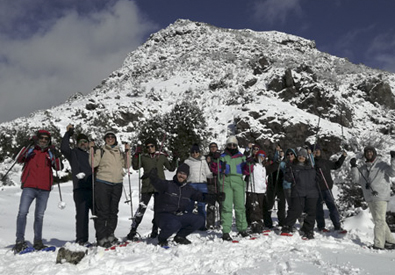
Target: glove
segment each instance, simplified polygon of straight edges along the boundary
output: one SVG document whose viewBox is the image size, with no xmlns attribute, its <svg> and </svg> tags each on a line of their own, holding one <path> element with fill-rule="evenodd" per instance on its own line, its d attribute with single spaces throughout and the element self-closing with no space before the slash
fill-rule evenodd
<svg viewBox="0 0 395 275">
<path fill-rule="evenodd" d="M 172 151 L 173 160 L 174 159 L 178 159 L 179 157 L 179 153 L 176 151 Z"/>
<path fill-rule="evenodd" d="M 227 173 L 226 172 L 226 162 L 222 162 L 221 169 L 220 173 L 223 174 Z"/>
<path fill-rule="evenodd" d="M 352 167 L 357 167 L 356 161 L 357 163 L 356 158 L 352 158 L 350 161 L 351 168 Z"/>
<path fill-rule="evenodd" d="M 213 154 L 213 158 L 216 159 L 220 158 L 221 155 L 220 152 L 216 152 Z"/>
<path fill-rule="evenodd" d="M 74 134 L 74 127 L 70 127 L 67 132 L 68 132 L 69 136 L 73 136 Z"/>
<path fill-rule="evenodd" d="M 395 158 L 395 151 L 390 151 L 391 158 Z"/>
<path fill-rule="evenodd" d="M 142 179 L 151 178 L 149 179 L 153 178 L 157 178 L 158 170 L 157 168 L 155 168 L 151 169 L 148 173 L 144 173 L 144 175 L 140 178 Z"/>
<path fill-rule="evenodd" d="M 137 148 L 136 146 L 135 154 L 141 154 L 142 152 L 142 148 L 143 147 L 139 146 Z"/>
<path fill-rule="evenodd" d="M 225 200 L 226 196 L 226 194 L 224 192 L 220 192 L 216 194 L 217 200 L 218 201 L 223 202 Z"/>
<path fill-rule="evenodd" d="M 34 136 L 30 137 L 28 141 L 26 143 L 24 147 L 28 147 L 37 143 L 38 142 L 38 138 L 37 136 Z"/>
<path fill-rule="evenodd" d="M 84 179 L 85 177 L 85 173 L 81 172 L 79 173 L 75 176 L 79 179 Z"/>
</svg>

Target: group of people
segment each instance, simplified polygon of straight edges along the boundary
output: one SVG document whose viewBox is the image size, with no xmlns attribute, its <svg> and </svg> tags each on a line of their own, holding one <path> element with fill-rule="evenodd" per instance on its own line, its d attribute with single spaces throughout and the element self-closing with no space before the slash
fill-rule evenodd
<svg viewBox="0 0 395 275">
<path fill-rule="evenodd" d="M 318 231 L 326 232 L 323 204 L 327 206 L 334 230 L 342 234 L 348 232 L 341 227 L 340 216 L 332 192 L 333 182 L 330 171 L 341 167 L 347 155 L 344 151 L 336 161 L 324 159 L 319 144 L 283 150 L 278 144 L 271 159 L 258 145 L 250 143 L 242 154 L 237 138 L 231 135 L 227 140 L 225 148 L 222 153 L 215 142 L 209 144 L 209 153 L 204 157 L 198 143 L 190 147 L 190 156 L 180 166 L 176 157 L 171 160 L 158 147 L 155 138 L 148 138 L 144 143 L 145 148 L 138 146 L 132 156 L 130 144 L 125 144 L 123 152 L 120 147 L 115 132 L 110 130 L 104 134 L 104 146 L 99 148 L 82 133 L 76 137 L 74 149 L 70 147 L 70 139 L 74 137 L 74 126 L 69 124 L 62 139 L 60 151 L 69 162 L 72 169 L 73 191 L 76 213 L 76 242 L 81 245 L 87 245 L 89 238 L 89 211 L 94 219 L 97 245 L 107 248 L 118 242 L 115 233 L 118 221 L 119 202 L 122 194 L 125 169 L 143 170 L 141 189 L 139 185 L 139 206 L 134 214 L 130 232 L 125 238 L 134 241 L 139 239 L 138 227 L 142 220 L 150 200 L 154 199 L 154 216 L 152 222 L 151 238 L 158 238 L 158 245 L 167 246 L 169 237 L 175 234 L 174 241 L 180 244 L 189 244 L 188 235 L 197 230 L 222 229 L 222 240 L 232 241 L 231 231 L 234 217 L 238 236 L 244 237 L 273 228 L 272 212 L 277 201 L 277 216 L 282 236 L 292 236 L 298 219 L 301 224 L 300 232 L 305 239 L 314 239 L 314 228 L 316 222 Z M 39 130 L 18 153 L 16 161 L 24 164 L 21 179 L 22 192 L 17 219 L 16 243 L 13 249 L 16 253 L 28 247 L 25 238 L 26 217 L 32 202 L 36 200 L 33 247 L 38 250 L 46 247 L 42 241 L 43 218 L 53 180 L 53 170 L 62 170 L 60 154 L 51 143 L 51 134 L 45 130 Z M 363 186 L 364 196 L 371 210 L 375 227 L 373 249 L 395 249 L 395 241 L 385 221 L 385 215 L 390 193 L 390 177 L 395 176 L 395 152 L 391 151 L 391 165 L 379 160 L 375 148 L 369 146 L 364 149 L 365 164 L 358 166 L 355 157 L 350 161 L 353 180 Z M 177 172 L 170 181 L 165 178 L 164 169 Z"/>
</svg>

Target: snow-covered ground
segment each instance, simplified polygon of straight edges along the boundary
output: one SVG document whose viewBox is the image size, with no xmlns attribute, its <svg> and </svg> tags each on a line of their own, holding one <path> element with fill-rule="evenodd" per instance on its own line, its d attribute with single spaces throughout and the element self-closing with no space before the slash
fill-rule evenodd
<svg viewBox="0 0 395 275">
<path fill-rule="evenodd" d="M 297 232 L 293 237 L 283 237 L 273 232 L 268 236 L 261 235 L 257 240 L 242 240 L 238 243 L 223 242 L 220 238 L 221 232 L 196 232 L 188 237 L 193 243 L 187 246 L 175 245 L 166 250 L 155 245 L 156 241 L 148 239 L 139 243 L 133 243 L 113 251 L 105 251 L 101 248 L 93 248 L 78 265 L 55 263 L 57 252 L 43 252 L 15 255 L 11 250 L 15 240 L 15 227 L 21 189 L 17 186 L 7 186 L 0 189 L 0 274 L 92 274 L 96 275 L 103 274 L 332 274 L 392 274 L 395 261 L 395 251 L 378 251 L 367 249 L 364 245 L 371 244 L 373 237 L 373 226 L 369 211 L 361 211 L 358 216 L 346 220 L 343 225 L 350 232 L 345 236 L 338 236 L 333 233 L 325 235 L 315 232 L 315 240 L 303 241 Z M 77 247 L 73 242 L 75 234 L 75 212 L 72 197 L 72 183 L 68 182 L 61 185 L 63 200 L 67 204 L 65 209 L 57 208 L 60 201 L 58 187 L 55 185 L 51 194 L 44 220 L 43 238 L 45 243 L 57 246 Z M 125 237 L 130 230 L 130 206 L 124 203 L 125 199 L 124 194 L 120 203 L 119 223 L 115 236 Z M 138 229 L 142 236 L 148 235 L 151 227 L 152 204 Z M 26 239 L 32 242 L 33 234 L 32 226 L 34 209 L 32 204 L 28 218 Z M 138 202 L 137 173 L 132 173 L 132 178 L 134 210 Z M 92 222 L 90 232 L 90 241 L 94 242 L 94 231 Z M 328 219 L 327 224 L 330 229 L 332 225 Z M 166 177 L 171 178 L 173 173 L 168 173 Z M 125 177 L 126 190 L 128 182 Z"/>
</svg>

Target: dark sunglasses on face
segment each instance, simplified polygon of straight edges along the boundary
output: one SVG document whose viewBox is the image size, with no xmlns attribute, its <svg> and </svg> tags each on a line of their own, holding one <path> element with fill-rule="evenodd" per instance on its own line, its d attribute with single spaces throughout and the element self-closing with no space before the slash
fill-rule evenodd
<svg viewBox="0 0 395 275">
<path fill-rule="evenodd" d="M 106 139 L 110 138 L 113 139 L 117 138 L 113 135 L 108 135 L 107 134 Z"/>
<path fill-rule="evenodd" d="M 47 140 L 48 142 L 49 138 L 50 137 L 45 136 L 41 136 L 40 135 L 39 140 Z"/>
<path fill-rule="evenodd" d="M 153 145 L 147 145 L 146 148 L 148 149 L 156 147 Z"/>
<path fill-rule="evenodd" d="M 226 145 L 230 148 L 237 148 L 237 144 L 233 143 L 230 143 Z"/>
<path fill-rule="evenodd" d="M 287 156 L 295 155 L 293 153 L 288 153 Z"/>
<path fill-rule="evenodd" d="M 213 145 L 211 146 L 209 147 L 211 148 L 217 148 L 217 146 Z"/>
<path fill-rule="evenodd" d="M 260 149 L 258 148 L 253 148 L 254 151 L 258 151 Z"/>
</svg>

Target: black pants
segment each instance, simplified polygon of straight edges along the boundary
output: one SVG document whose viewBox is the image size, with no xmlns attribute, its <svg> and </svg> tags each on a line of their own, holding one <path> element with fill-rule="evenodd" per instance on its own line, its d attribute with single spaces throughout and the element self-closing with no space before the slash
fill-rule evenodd
<svg viewBox="0 0 395 275">
<path fill-rule="evenodd" d="M 168 239 L 171 235 L 175 233 L 181 237 L 185 237 L 192 233 L 204 225 L 204 217 L 201 215 L 190 213 L 185 213 L 182 215 L 178 215 L 170 213 L 158 213 L 156 216 L 158 225 L 161 230 L 157 240 L 163 241 Z"/>
<path fill-rule="evenodd" d="M 114 233 L 117 226 L 118 219 L 119 203 L 122 193 L 123 184 L 117 184 L 111 185 L 99 182 L 95 182 L 95 210 L 97 217 L 95 221 L 96 238 L 98 241 L 104 238 L 107 238 Z"/>
<path fill-rule="evenodd" d="M 213 203 L 207 203 L 207 207 L 206 226 L 207 228 L 214 227 L 215 227 L 216 223 L 216 219 L 220 221 L 220 215 L 221 211 L 222 203 L 223 202 L 217 201 Z M 215 178 L 209 179 L 207 180 L 209 180 L 207 184 L 208 193 L 211 194 L 217 194 L 219 191 L 217 184 L 217 178 L 215 175 Z M 218 210 L 216 207 L 216 202 L 218 205 Z"/>
<path fill-rule="evenodd" d="M 248 225 L 250 226 L 259 228 L 261 231 L 265 225 L 270 228 L 272 227 L 272 222 L 268 206 L 266 195 L 262 193 L 258 193 L 246 192 L 246 216 Z"/>
<path fill-rule="evenodd" d="M 277 197 L 277 215 L 280 227 L 281 226 L 283 226 L 285 221 L 286 213 L 286 200 L 282 184 L 282 182 L 276 182 L 278 183 L 274 184 L 273 183 L 268 186 L 268 189 L 266 194 L 267 198 L 267 206 L 270 212 L 274 207 L 274 205 L 276 201 L 275 197 L 276 199 Z"/>
<path fill-rule="evenodd" d="M 301 215 L 304 211 L 307 215 L 304 220 L 301 230 L 305 232 L 312 232 L 314 228 L 315 221 L 316 215 L 316 206 L 318 198 L 295 197 L 291 197 L 291 203 L 288 210 L 288 214 L 285 220 L 285 224 L 283 224 L 289 228 L 292 228 L 296 222 L 296 221 Z"/>
<path fill-rule="evenodd" d="M 73 190 L 73 198 L 75 203 L 76 213 L 75 220 L 76 218 L 76 242 L 80 242 L 84 243 L 89 240 L 89 210 L 92 210 L 92 189 L 80 188 L 82 189 L 77 189 Z"/>
<path fill-rule="evenodd" d="M 153 192 L 149 193 L 141 193 L 141 200 L 139 204 L 139 206 L 134 216 L 134 219 L 132 224 L 132 228 L 137 229 L 142 220 L 152 196 L 154 196 L 154 204 L 157 197 L 157 193 L 151 193 Z M 154 217 L 152 221 L 153 225 L 152 230 L 152 232 L 158 232 L 158 227 L 156 224 L 155 219 L 156 221 L 155 215 L 155 211 L 154 213 Z"/>
</svg>

